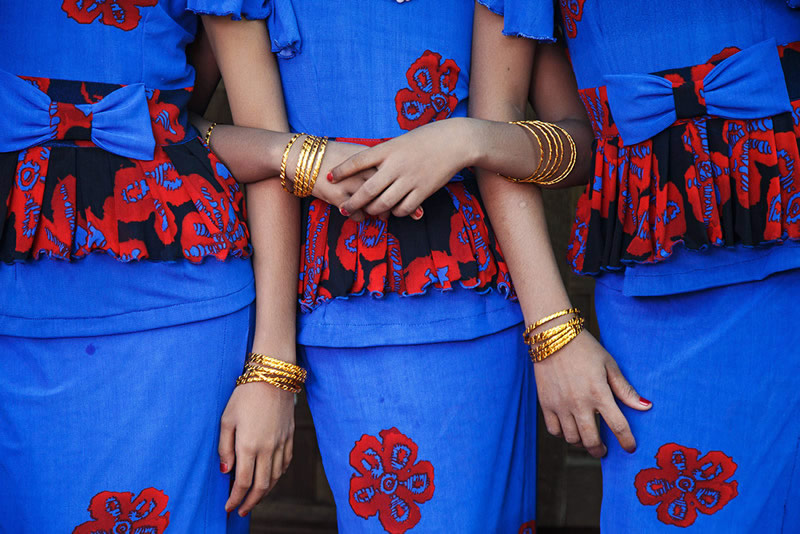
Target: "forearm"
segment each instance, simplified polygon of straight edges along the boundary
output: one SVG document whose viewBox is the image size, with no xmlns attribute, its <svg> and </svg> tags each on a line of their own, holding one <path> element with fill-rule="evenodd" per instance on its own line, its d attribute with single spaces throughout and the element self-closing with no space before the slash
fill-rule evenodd
<svg viewBox="0 0 800 534">
<path fill-rule="evenodd" d="M 253 350 L 292 362 L 296 362 L 295 351 L 296 328 L 295 324 L 299 265 L 300 219 L 299 201 L 282 190 L 278 181 L 270 180 L 247 186 L 247 193 L 251 239 L 254 249 L 253 264 L 256 281 L 256 324 Z"/>
</svg>

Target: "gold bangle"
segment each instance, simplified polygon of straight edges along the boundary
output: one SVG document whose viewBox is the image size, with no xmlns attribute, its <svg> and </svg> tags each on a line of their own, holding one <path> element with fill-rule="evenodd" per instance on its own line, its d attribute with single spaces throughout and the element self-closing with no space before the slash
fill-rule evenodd
<svg viewBox="0 0 800 534">
<path fill-rule="evenodd" d="M 302 367 L 258 353 L 249 353 L 241 376 L 236 379 L 236 386 L 254 382 L 265 382 L 286 391 L 297 393 L 301 391 L 307 375 L 306 371 Z"/>
<path fill-rule="evenodd" d="M 528 177 L 519 179 L 508 176 L 498 175 L 502 176 L 508 180 L 517 183 L 522 183 L 531 182 L 536 177 L 540 170 L 545 155 L 540 137 L 529 125 L 526 121 L 514 121 L 509 123 L 510 124 L 518 126 L 529 132 L 538 145 L 540 156 L 537 166 L 534 170 Z"/>
<path fill-rule="evenodd" d="M 549 315 L 539 320 L 527 327 L 523 335 L 524 342 L 529 345 L 529 354 L 533 362 L 537 363 L 556 353 L 576 337 L 583 329 L 585 322 L 578 308 L 570 308 Z M 568 322 L 560 324 L 537 333 L 533 334 L 537 329 L 554 320 L 567 315 L 575 315 Z"/>
<path fill-rule="evenodd" d="M 280 183 L 282 188 L 289 193 L 293 192 L 286 188 L 286 170 L 288 159 L 291 149 L 293 145 L 299 138 L 306 134 L 300 133 L 296 133 L 290 140 L 287 144 L 284 150 L 281 162 L 280 171 Z"/>
<path fill-rule="evenodd" d="M 295 192 L 300 198 L 304 198 L 310 195 L 313 188 L 312 181 L 312 177 L 313 167 L 316 160 L 319 149 L 322 143 L 323 139 L 319 137 L 314 137 L 314 141 L 310 148 L 308 157 L 305 163 L 302 186 L 299 192 Z"/>
<path fill-rule="evenodd" d="M 572 314 L 580 316 L 581 312 L 578 308 L 574 307 L 560 311 L 547 316 L 528 326 L 523 335 L 524 340 L 527 343 L 530 336 L 535 330 L 548 322 L 561 317 Z"/>
<path fill-rule="evenodd" d="M 212 133 L 217 123 L 213 121 L 207 130 L 206 133 L 204 137 L 204 142 L 206 146 L 210 148 L 210 145 Z"/>
<path fill-rule="evenodd" d="M 554 185 L 564 180 L 573 170 L 577 159 L 576 146 L 573 138 L 565 129 L 557 125 L 553 124 L 550 126 L 556 130 L 558 135 L 563 134 L 566 138 L 570 148 L 570 159 L 565 169 L 556 177 L 545 183 L 540 181 L 540 185 Z"/>
<path fill-rule="evenodd" d="M 563 141 L 551 124 L 539 121 L 536 122 L 537 126 L 551 137 L 554 146 L 553 151 L 550 155 L 549 160 L 550 166 L 548 170 L 534 180 L 534 183 L 541 185 L 546 184 L 559 169 L 563 161 Z"/>
<path fill-rule="evenodd" d="M 315 141 L 315 137 L 311 135 L 308 135 L 305 140 L 301 148 L 301 152 L 298 158 L 297 166 L 295 172 L 295 181 L 294 183 L 293 192 L 296 196 L 300 196 L 300 192 L 302 191 L 303 187 L 306 166 L 310 151 Z"/>
<path fill-rule="evenodd" d="M 328 142 L 328 137 L 323 137 L 312 171 L 311 177 L 309 181 L 309 187 L 308 191 L 309 195 L 311 194 L 318 178 L 321 167 Z"/>
</svg>

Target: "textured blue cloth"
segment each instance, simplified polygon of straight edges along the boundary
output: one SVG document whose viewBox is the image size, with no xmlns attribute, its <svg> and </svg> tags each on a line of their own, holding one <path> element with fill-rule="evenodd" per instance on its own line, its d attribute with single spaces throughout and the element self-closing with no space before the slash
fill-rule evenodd
<svg viewBox="0 0 800 534">
<path fill-rule="evenodd" d="M 427 533 L 459 532 L 468 534 L 534 532 L 535 490 L 536 399 L 533 371 L 524 346 L 519 341 L 523 329 L 517 327 L 473 340 L 461 342 L 345 349 L 304 347 L 303 363 L 309 370 L 307 390 L 326 474 L 336 502 L 339 531 L 347 534 L 398 532 Z M 527 523 L 531 530 L 520 528 Z"/>
<path fill-rule="evenodd" d="M 128 267 L 98 258 L 69 266 L 52 260 L 41 261 L 36 267 L 0 265 L 4 322 L 0 326 L 0 332 L 19 334 L 21 328 L 29 335 L 61 335 L 73 328 L 76 335 L 142 330 L 213 317 L 215 306 L 222 315 L 246 305 L 253 296 L 252 273 L 249 260 L 233 260 L 217 266 L 208 261 L 202 266 L 158 263 Z M 11 74 L 71 80 L 133 85 L 129 92 L 141 87 L 164 90 L 192 87 L 195 73 L 187 62 L 185 47 L 195 36 L 198 17 L 187 10 L 187 0 L 160 0 L 156 6 L 139 6 L 150 2 L 129 2 L 124 9 L 114 11 L 111 6 L 91 0 L 71 4 L 46 0 L 0 2 L 0 33 L 3 37 L 3 52 L 0 56 L 0 70 Z M 117 136 L 111 151 L 133 150 L 136 145 Z M 84 13 L 97 16 L 87 24 L 72 18 Z M 3 75 L 1 95 L 10 90 L 8 78 Z M 31 323 L 38 318 L 55 319 L 54 323 Z M 106 131 L 122 127 L 115 118 L 112 125 Z M 119 284 L 119 294 L 110 281 Z M 37 98 L 47 97 L 38 90 Z M 5 107 L 10 113 L 17 107 Z"/>
<path fill-rule="evenodd" d="M 251 309 L 247 307 L 221 317 L 174 327 L 118 335 L 39 339 L 0 335 L 0 533 L 46 533 L 145 532 L 154 534 L 247 533 L 247 522 L 233 513 L 228 519 L 224 506 L 229 492 L 230 476 L 220 474 L 217 447 L 220 419 L 247 350 Z M 138 496 L 148 502 L 135 513 L 132 504 Z"/>
<path fill-rule="evenodd" d="M 419 90 L 421 99 L 433 95 L 438 79 L 417 86 L 409 69 L 428 52 L 438 54 L 441 61 L 453 61 L 459 70 L 454 89 L 446 95 L 458 101 L 448 116 L 465 116 L 467 111 L 474 3 L 468 0 L 414 1 L 400 4 L 389 0 L 349 0 L 333 2 L 315 2 L 299 0 L 274 0 L 269 22 L 272 43 L 295 43 L 281 48 L 279 63 L 291 129 L 321 135 L 354 139 L 381 139 L 404 134 L 400 119 L 399 91 Z M 393 297 L 375 301 L 368 294 L 330 302 L 318 308 L 308 316 L 300 316 L 299 342 L 323 346 L 354 346 L 403 343 L 403 322 L 408 320 L 405 344 L 469 339 L 506 328 L 522 320 L 518 304 L 493 294 L 477 297 L 468 291 L 453 291 L 451 295 L 429 290 L 425 295 L 406 300 Z M 551 16 L 548 28 L 552 32 Z"/>
<path fill-rule="evenodd" d="M 511 0 L 477 0 L 478 3 L 485 6 L 492 12 L 499 15 L 503 15 L 504 20 L 503 35 L 514 36 L 546 41 L 554 41 L 553 29 L 554 11 L 552 2 L 547 0 L 537 0 L 530 2 Z"/>
<path fill-rule="evenodd" d="M 703 64 L 727 47 L 749 48 L 768 39 L 783 44 L 800 40 L 800 11 L 788 9 L 785 0 L 709 0 L 702 2 L 687 0 L 642 3 L 633 8 L 622 0 L 596 0 L 570 1 L 563 0 L 561 4 L 570 55 L 580 89 L 606 85 L 610 75 L 646 74 L 673 68 Z M 751 249 L 736 246 L 734 255 L 716 249 L 705 255 L 688 253 L 673 257 L 654 266 L 639 265 L 625 270 L 625 277 L 638 277 L 629 286 L 626 282 L 627 294 L 663 295 L 763 278 L 762 265 L 769 264 L 770 249 Z M 800 248 L 792 247 L 775 266 L 780 269 L 800 268 Z M 700 280 L 693 280 L 693 273 L 703 271 Z M 538 5 L 535 0 L 520 0 L 531 6 Z M 757 104 L 745 101 L 735 105 L 748 106 Z M 647 279 L 638 276 L 638 272 L 648 272 Z"/>
<path fill-rule="evenodd" d="M 800 296 L 800 270 L 772 275 L 762 281 L 666 297 L 629 297 L 599 280 L 596 291 L 596 306 L 603 343 L 640 394 L 654 402 L 652 410 L 643 413 L 622 407 L 638 443 L 635 454 L 624 453 L 607 428 L 603 434 L 610 451 L 603 461 L 603 506 L 601 527 L 605 532 L 675 533 L 680 522 L 691 522 L 686 531 L 701 533 L 761 532 L 796 532 L 800 519 L 800 426 L 797 378 L 800 374 L 800 358 L 796 357 L 800 338 L 794 311 Z M 725 493 L 735 482 L 737 496 L 727 500 Z M 654 458 L 660 450 L 662 459 Z M 693 473 L 698 464 L 704 467 Z"/>
<path fill-rule="evenodd" d="M 724 60 L 712 69 L 703 79 L 702 92 L 708 114 L 730 119 L 749 119 L 755 117 L 767 117 L 792 110 L 774 38 L 745 49 Z M 605 79 L 610 107 L 621 138 L 626 145 L 633 145 L 649 139 L 678 120 L 673 84 L 664 77 L 648 74 L 607 75 Z"/>
<path fill-rule="evenodd" d="M 87 116 L 92 115 L 91 141 L 100 148 L 122 156 L 143 160 L 153 160 L 155 142 L 147 102 L 144 84 L 132 84 L 116 90 L 94 104 L 84 104 L 75 106 Z M 0 130 L 0 152 L 17 151 L 56 139 L 56 126 L 51 115 L 52 102 L 48 95 L 23 79 L 0 70 L 0 106 L 7 118 L 9 126 Z"/>
</svg>

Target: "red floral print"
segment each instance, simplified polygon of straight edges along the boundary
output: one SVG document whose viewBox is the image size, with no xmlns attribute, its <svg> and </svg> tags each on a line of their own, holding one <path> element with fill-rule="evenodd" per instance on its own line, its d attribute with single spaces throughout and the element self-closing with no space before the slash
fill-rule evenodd
<svg viewBox="0 0 800 534">
<path fill-rule="evenodd" d="M 697 518 L 697 511 L 710 515 L 716 513 L 738 495 L 736 480 L 730 481 L 738 466 L 731 458 L 719 451 L 710 451 L 701 458 L 698 450 L 669 442 L 661 447 L 655 457 L 658 467 L 642 470 L 634 477 L 637 496 L 642 504 L 650 506 L 657 505 L 657 517 L 663 523 L 680 527 L 690 527 Z"/>
<path fill-rule="evenodd" d="M 62 8 L 67 14 L 71 18 L 82 24 L 89 24 L 93 22 L 99 17 L 101 23 L 129 31 L 137 27 L 141 19 L 140 7 L 155 6 L 159 0 L 63 0 Z"/>
<path fill-rule="evenodd" d="M 460 73 L 460 69 L 453 59 L 448 59 L 443 62 L 440 54 L 426 50 L 421 57 L 412 64 L 406 75 L 411 89 L 405 88 L 400 90 L 395 97 L 399 126 L 405 130 L 410 130 L 436 120 L 447 118 L 453 111 L 458 103 L 458 97 L 454 94 Z"/>
<path fill-rule="evenodd" d="M 519 529 L 518 534 L 536 534 L 536 526 L 535 521 L 530 521 L 523 524 Z"/>
<path fill-rule="evenodd" d="M 583 7 L 585 0 L 560 0 L 560 5 L 564 23 L 564 28 L 566 33 L 569 38 L 575 38 L 577 35 L 577 23 L 581 20 L 583 13 Z"/>
<path fill-rule="evenodd" d="M 104 491 L 99 493 L 92 498 L 88 510 L 93 520 L 82 524 L 76 527 L 71 534 L 163 534 L 169 524 L 169 512 L 165 512 L 169 498 L 165 493 L 154 488 L 147 488 L 134 498 L 134 494 L 129 492 L 116 492 Z"/>
<path fill-rule="evenodd" d="M 350 453 L 350 464 L 358 472 L 351 477 L 349 502 L 354 512 L 360 517 L 367 519 L 377 514 L 380 522 L 384 529 L 391 534 L 402 534 L 415 527 L 421 519 L 421 513 L 418 505 L 431 499 L 434 492 L 434 472 L 432 464 L 426 461 L 417 461 L 418 447 L 414 442 L 395 428 L 380 431 L 381 442 L 375 436 L 363 435 Z"/>
</svg>

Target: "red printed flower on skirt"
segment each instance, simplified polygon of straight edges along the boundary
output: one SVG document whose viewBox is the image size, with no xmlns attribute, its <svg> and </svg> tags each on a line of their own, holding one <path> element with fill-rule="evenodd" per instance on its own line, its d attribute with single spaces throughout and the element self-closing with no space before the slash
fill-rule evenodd
<svg viewBox="0 0 800 534">
<path fill-rule="evenodd" d="M 440 54 L 427 50 L 410 67 L 406 75 L 411 89 L 405 88 L 400 90 L 396 95 L 395 99 L 398 123 L 403 130 L 410 130 L 428 123 L 449 117 L 457 105 L 459 100 L 455 93 L 456 86 L 460 75 L 460 69 L 453 59 L 448 59 L 443 62 Z"/>
<path fill-rule="evenodd" d="M 169 497 L 161 491 L 154 488 L 147 488 L 134 498 L 134 494 L 130 492 L 114 492 L 104 491 L 99 493 L 92 498 L 88 509 L 93 520 L 82 524 L 75 528 L 72 534 L 163 534 L 169 524 L 169 512 L 164 513 L 168 503 Z"/>
<path fill-rule="evenodd" d="M 126 31 L 136 28 L 141 20 L 140 7 L 155 6 L 159 0 L 64 0 L 61 7 L 67 14 L 71 18 L 82 24 L 89 24 L 93 22 L 99 17 L 101 22 L 106 25 L 114 26 Z"/>
<path fill-rule="evenodd" d="M 712 451 L 700 458 L 700 451 L 669 442 L 661 447 L 655 457 L 658 467 L 642 470 L 636 476 L 635 485 L 640 502 L 645 505 L 657 505 L 657 517 L 662 523 L 682 527 L 688 527 L 696 521 L 698 511 L 710 515 L 719 511 L 734 498 L 738 495 L 736 480 L 728 481 L 734 474 L 738 466 L 731 458 L 719 451 Z"/>
<path fill-rule="evenodd" d="M 418 447 L 414 442 L 395 428 L 380 431 L 381 442 L 375 436 L 363 435 L 350 454 L 350 463 L 357 473 L 352 476 L 350 483 L 349 501 L 354 512 L 360 517 L 367 519 L 377 514 L 384 529 L 391 534 L 403 534 L 417 525 L 422 517 L 418 503 L 423 503 L 431 499 L 434 492 L 434 476 L 432 463 L 425 461 L 417 461 Z"/>
</svg>

